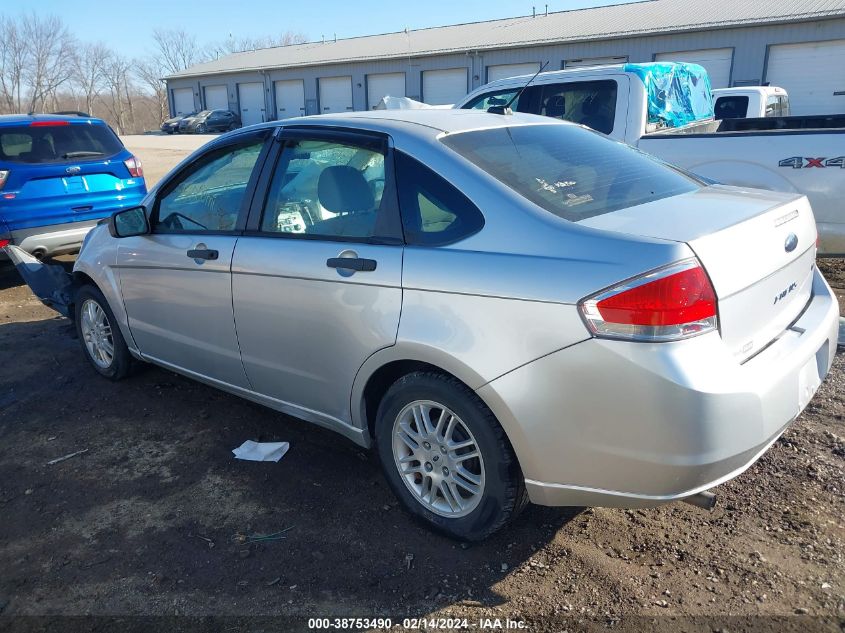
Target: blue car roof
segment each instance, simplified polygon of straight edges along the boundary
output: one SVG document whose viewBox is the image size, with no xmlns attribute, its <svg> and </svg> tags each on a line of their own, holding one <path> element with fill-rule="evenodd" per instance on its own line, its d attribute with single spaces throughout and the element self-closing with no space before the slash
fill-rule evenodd
<svg viewBox="0 0 845 633">
<path fill-rule="evenodd" d="M 37 121 L 59 121 L 64 120 L 70 122 L 105 124 L 104 120 L 94 117 L 88 117 L 73 115 L 33 114 L 35 115 L 23 114 L 10 114 L 8 115 L 0 115 L 0 127 L 15 125 L 28 124 Z"/>
</svg>

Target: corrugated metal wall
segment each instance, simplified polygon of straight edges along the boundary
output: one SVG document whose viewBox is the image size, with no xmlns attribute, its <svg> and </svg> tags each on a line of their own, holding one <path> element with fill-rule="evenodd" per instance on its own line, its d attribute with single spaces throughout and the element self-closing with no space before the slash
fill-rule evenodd
<svg viewBox="0 0 845 633">
<path fill-rule="evenodd" d="M 764 80 L 768 46 L 773 44 L 810 42 L 845 38 L 845 19 L 832 20 L 800 22 L 794 24 L 736 28 L 633 38 L 603 40 L 556 46 L 531 47 L 406 59 L 380 60 L 300 68 L 238 73 L 168 81 L 170 96 L 174 88 L 193 87 L 196 109 L 202 108 L 203 86 L 226 84 L 228 92 L 230 109 L 238 111 L 238 83 L 263 81 L 265 89 L 266 112 L 269 119 L 275 112 L 274 80 L 299 79 L 304 80 L 307 114 L 319 114 L 318 77 L 352 76 L 354 110 L 366 110 L 366 75 L 373 73 L 405 72 L 407 96 L 416 99 L 422 98 L 422 72 L 426 70 L 456 68 L 468 68 L 471 91 L 485 82 L 487 65 L 549 61 L 548 70 L 560 69 L 564 60 L 626 55 L 631 62 L 651 62 L 658 53 L 715 48 L 733 47 L 734 55 L 731 77 L 732 85 L 760 83 Z"/>
</svg>

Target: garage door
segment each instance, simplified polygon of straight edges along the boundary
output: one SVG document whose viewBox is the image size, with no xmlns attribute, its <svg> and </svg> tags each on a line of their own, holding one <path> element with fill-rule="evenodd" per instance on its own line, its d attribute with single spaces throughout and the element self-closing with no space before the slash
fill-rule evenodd
<svg viewBox="0 0 845 633">
<path fill-rule="evenodd" d="M 722 48 L 720 49 L 707 49 L 691 51 L 683 51 L 657 54 L 655 61 L 669 61 L 695 63 L 704 67 L 708 72 L 712 89 L 730 87 L 733 48 Z"/>
<path fill-rule="evenodd" d="M 367 75 L 368 109 L 374 109 L 384 96 L 401 97 L 406 96 L 406 90 L 405 73 L 393 73 L 371 74 Z"/>
<path fill-rule="evenodd" d="M 535 73 L 539 70 L 539 62 L 533 63 L 493 65 L 487 67 L 487 82 L 491 82 L 500 79 Z"/>
<path fill-rule="evenodd" d="M 569 59 L 565 60 L 563 65 L 565 69 L 581 68 L 606 65 L 622 64 L 627 62 L 628 60 L 627 56 L 610 56 L 608 57 L 603 57 L 576 59 Z"/>
<path fill-rule="evenodd" d="M 466 68 L 456 68 L 452 69 L 423 71 L 423 79 L 422 100 L 426 103 L 432 105 L 439 105 L 454 104 L 463 98 L 468 93 L 468 73 Z"/>
<path fill-rule="evenodd" d="M 798 115 L 845 113 L 845 40 L 772 46 L 769 50 L 766 78 L 772 85 L 784 88 L 789 94 L 791 114 Z"/>
<path fill-rule="evenodd" d="M 319 79 L 319 89 L 320 113 L 339 113 L 353 110 L 352 85 L 351 77 L 347 76 L 343 77 L 331 77 Z"/>
<path fill-rule="evenodd" d="M 264 91 L 263 83 L 256 82 L 238 84 L 240 114 L 242 125 L 246 126 L 251 125 L 265 121 L 265 114 Z"/>
<path fill-rule="evenodd" d="M 204 88 L 205 102 L 205 109 L 213 110 L 216 109 L 228 110 L 229 108 L 227 86 L 223 85 L 216 85 L 214 86 L 207 86 Z"/>
<path fill-rule="evenodd" d="M 277 119 L 282 119 L 305 115 L 304 82 L 301 80 L 284 80 L 275 82 L 276 114 Z"/>
<path fill-rule="evenodd" d="M 172 90 L 174 115 L 183 115 L 188 114 L 194 111 L 194 105 L 193 88 L 179 88 Z"/>
</svg>

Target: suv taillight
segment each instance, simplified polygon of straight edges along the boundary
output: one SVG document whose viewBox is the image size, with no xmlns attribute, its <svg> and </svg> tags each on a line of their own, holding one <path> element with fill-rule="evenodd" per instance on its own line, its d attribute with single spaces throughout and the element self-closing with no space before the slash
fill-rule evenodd
<svg viewBox="0 0 845 633">
<path fill-rule="evenodd" d="M 9 174 L 9 170 L 0 170 L 0 190 L 2 190 L 8 178 Z"/>
<path fill-rule="evenodd" d="M 141 161 L 136 157 L 133 156 L 128 159 L 124 161 L 124 163 L 130 173 L 131 177 L 135 178 L 139 178 L 143 177 L 143 169 Z"/>
<path fill-rule="evenodd" d="M 580 301 L 579 307 L 588 327 L 596 336 L 655 342 L 678 340 L 716 330 L 718 326 L 716 295 L 710 280 L 697 260 L 690 259 L 645 274 Z"/>
</svg>

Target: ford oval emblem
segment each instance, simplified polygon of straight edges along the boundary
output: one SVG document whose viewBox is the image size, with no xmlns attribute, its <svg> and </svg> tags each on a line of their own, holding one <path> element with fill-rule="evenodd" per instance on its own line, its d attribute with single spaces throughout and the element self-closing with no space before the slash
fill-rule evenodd
<svg viewBox="0 0 845 633">
<path fill-rule="evenodd" d="M 66 168 L 66 173 L 70 175 L 75 175 L 81 172 L 81 167 L 77 166 L 71 166 Z"/>
<path fill-rule="evenodd" d="M 797 248 L 798 244 L 798 237 L 793 233 L 791 233 L 787 236 L 784 247 L 786 252 L 792 252 Z"/>
</svg>

